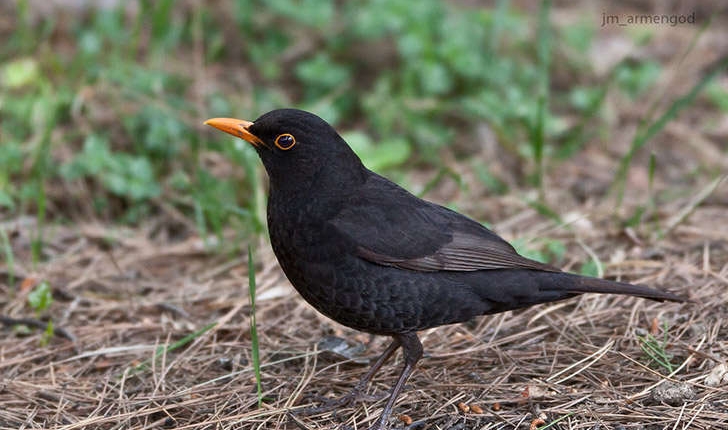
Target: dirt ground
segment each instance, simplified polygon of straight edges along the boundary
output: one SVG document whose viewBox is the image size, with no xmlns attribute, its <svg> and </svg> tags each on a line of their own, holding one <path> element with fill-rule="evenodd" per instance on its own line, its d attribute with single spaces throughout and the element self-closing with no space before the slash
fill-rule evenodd
<svg viewBox="0 0 728 430">
<path fill-rule="evenodd" d="M 425 355 L 395 407 L 391 428 L 425 429 L 535 429 L 551 423 L 554 429 L 728 429 L 728 178 L 728 118 L 699 103 L 682 114 L 640 154 L 630 175 L 625 201 L 615 215 L 614 200 L 604 193 L 647 105 L 615 100 L 614 132 L 608 150 L 595 145 L 562 164 L 547 177 L 546 202 L 570 222 L 561 225 L 523 202 L 524 189 L 505 196 L 491 196 L 477 181 L 469 163 L 455 158 L 449 162 L 470 185 L 466 193 L 447 179 L 425 196 L 440 203 L 455 203 L 461 211 L 491 224 L 505 239 L 549 237 L 566 245 L 565 270 L 575 270 L 595 256 L 603 263 L 604 275 L 675 292 L 692 300 L 687 303 L 660 303 L 636 298 L 592 295 L 421 332 Z M 256 315 L 260 352 L 263 401 L 259 407 L 251 354 L 251 309 L 248 291 L 247 255 L 218 253 L 190 228 L 187 235 L 171 234 L 169 225 L 178 224 L 171 213 L 162 213 L 135 229 L 85 220 L 48 227 L 45 261 L 33 265 L 30 252 L 35 218 L 28 216 L 0 221 L 10 240 L 15 264 L 0 263 L 0 429 L 362 429 L 374 423 L 403 364 L 399 353 L 381 369 L 368 392 L 372 398 L 332 413 L 304 416 L 296 412 L 347 392 L 389 342 L 345 328 L 316 313 L 292 288 L 280 270 L 265 237 L 254 244 L 257 287 Z M 53 320 L 57 334 L 42 346 L 42 330 L 33 326 L 40 321 L 27 306 L 27 293 L 42 279 L 52 285 L 54 301 L 44 318 Z M 644 224 L 624 228 L 623 219 L 646 201 L 648 185 L 646 164 L 650 151 L 659 153 L 654 189 L 657 199 Z M 685 64 L 674 68 L 691 80 L 712 60 L 721 41 L 720 34 L 706 36 Z M 669 98 L 690 88 L 675 74 L 662 79 L 654 93 Z M 670 356 L 670 368 L 654 363 L 643 350 L 646 343 L 655 343 Z M 428 180 L 437 173 L 425 169 L 412 175 Z M 491 163 L 487 148 L 475 156 Z M 225 240 L 236 240 L 235 231 L 226 231 Z M 663 62 L 676 62 L 679 54 L 670 55 Z M 725 73 L 718 78 L 728 86 Z"/>
</svg>

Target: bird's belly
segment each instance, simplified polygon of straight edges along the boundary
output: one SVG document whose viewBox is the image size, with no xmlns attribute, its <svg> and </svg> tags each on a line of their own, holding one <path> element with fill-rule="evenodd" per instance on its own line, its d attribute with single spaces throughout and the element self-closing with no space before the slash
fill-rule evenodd
<svg viewBox="0 0 728 430">
<path fill-rule="evenodd" d="M 373 264 L 345 250 L 334 248 L 321 243 L 311 248 L 294 248 L 289 241 L 288 246 L 274 246 L 274 250 L 284 272 L 292 284 L 305 300 L 323 314 L 341 324 L 363 331 L 379 334 L 389 334 L 415 331 L 446 324 L 466 321 L 477 315 L 487 313 L 490 306 L 473 293 L 468 286 L 441 273 L 418 272 Z"/>
</svg>

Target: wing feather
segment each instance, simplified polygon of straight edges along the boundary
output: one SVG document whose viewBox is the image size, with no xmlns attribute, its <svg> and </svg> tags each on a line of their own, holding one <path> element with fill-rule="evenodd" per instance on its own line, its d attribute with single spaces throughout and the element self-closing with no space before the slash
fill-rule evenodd
<svg viewBox="0 0 728 430">
<path fill-rule="evenodd" d="M 377 264 L 418 271 L 466 271 L 508 269 L 529 269 L 558 272 L 558 268 L 529 259 L 518 254 L 510 244 L 491 231 L 475 221 L 449 209 L 420 199 L 393 183 L 373 173 L 367 186 L 351 198 L 339 213 L 330 221 L 338 232 L 352 241 L 357 253 L 361 258 Z"/>
</svg>

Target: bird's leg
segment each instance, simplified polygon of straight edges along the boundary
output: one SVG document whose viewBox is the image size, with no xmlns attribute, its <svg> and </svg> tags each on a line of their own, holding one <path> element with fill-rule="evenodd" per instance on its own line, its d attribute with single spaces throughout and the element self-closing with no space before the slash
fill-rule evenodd
<svg viewBox="0 0 728 430">
<path fill-rule="evenodd" d="M 367 372 L 357 383 L 349 393 L 339 398 L 327 401 L 321 406 L 304 409 L 300 413 L 304 415 L 310 415 L 327 412 L 343 407 L 347 406 L 357 401 L 372 379 L 381 367 L 401 345 L 401 341 L 396 337 L 385 350 L 376 360 Z"/>
<path fill-rule="evenodd" d="M 394 336 L 395 342 L 399 342 L 403 349 L 404 363 L 404 367 L 379 418 L 376 424 L 369 430 L 386 430 L 386 425 L 396 400 L 415 368 L 416 363 L 420 360 L 423 354 L 423 350 L 422 345 L 418 338 L 416 333 L 412 332 Z"/>
<path fill-rule="evenodd" d="M 392 342 L 377 359 L 366 374 L 362 377 L 352 390 L 352 393 L 357 395 L 366 389 L 371 380 L 383 365 L 402 344 L 400 340 L 395 337 Z"/>
</svg>

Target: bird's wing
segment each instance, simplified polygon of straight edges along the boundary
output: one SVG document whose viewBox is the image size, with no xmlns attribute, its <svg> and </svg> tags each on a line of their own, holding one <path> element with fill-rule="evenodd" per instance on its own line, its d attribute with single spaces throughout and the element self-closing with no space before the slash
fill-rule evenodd
<svg viewBox="0 0 728 430">
<path fill-rule="evenodd" d="M 495 269 L 531 269 L 558 272 L 560 269 L 520 256 L 510 244 L 480 224 L 456 212 L 430 202 L 419 199 L 395 184 L 377 175 L 373 175 L 363 189 L 351 196 L 340 212 L 330 221 L 339 232 L 353 241 L 357 252 L 360 257 L 374 263 L 419 271 L 469 271 Z"/>
</svg>

